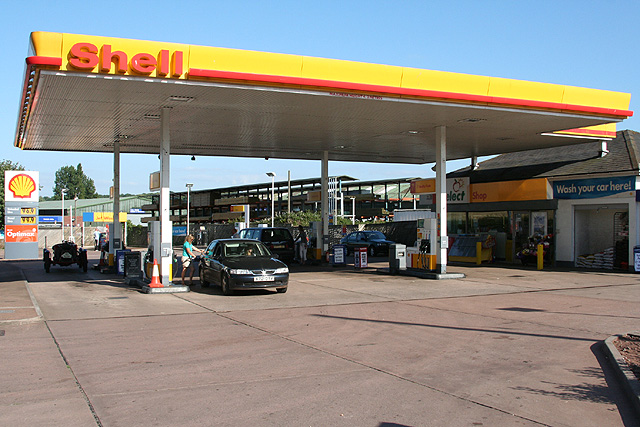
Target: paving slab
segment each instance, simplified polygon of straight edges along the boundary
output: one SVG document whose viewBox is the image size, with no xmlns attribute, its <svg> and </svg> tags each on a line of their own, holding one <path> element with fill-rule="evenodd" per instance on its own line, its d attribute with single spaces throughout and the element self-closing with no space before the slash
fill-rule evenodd
<svg viewBox="0 0 640 427">
<path fill-rule="evenodd" d="M 426 420 L 435 425 L 536 425 L 532 421 L 461 398 L 329 353 L 211 313 L 185 316 L 108 319 L 51 322 L 51 327 L 63 351 L 104 425 L 275 425 L 372 425 L 418 425 Z"/>
<path fill-rule="evenodd" d="M 2 378 L 0 390 L 0 425 L 7 426 L 46 425 L 82 426 L 95 425 L 95 420 L 82 392 L 60 354 L 43 321 L 28 323 L 1 323 L 0 328 L 3 332 L 0 338 L 0 378 Z"/>
</svg>

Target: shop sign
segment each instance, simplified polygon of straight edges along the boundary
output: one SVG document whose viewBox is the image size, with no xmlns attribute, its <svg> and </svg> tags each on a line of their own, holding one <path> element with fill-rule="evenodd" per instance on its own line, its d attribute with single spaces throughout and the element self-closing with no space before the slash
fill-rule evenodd
<svg viewBox="0 0 640 427">
<path fill-rule="evenodd" d="M 549 198 L 547 188 L 548 184 L 545 178 L 538 179 L 485 183 L 478 183 L 471 185 L 471 203 L 490 202 L 523 201 L 532 200 L 545 200 Z"/>
<path fill-rule="evenodd" d="M 450 178 L 446 180 L 446 189 L 447 203 L 452 204 L 465 203 L 469 203 L 469 190 L 470 186 L 468 177 L 463 177 L 461 178 Z M 435 193 L 436 189 L 436 182 L 434 177 L 430 179 L 425 179 L 415 180 L 410 183 L 410 192 L 413 194 L 426 194 Z"/>
<path fill-rule="evenodd" d="M 424 194 L 435 193 L 436 189 L 435 177 L 430 179 L 423 179 L 415 180 L 410 183 L 410 192 L 413 194 Z"/>
<path fill-rule="evenodd" d="M 307 194 L 307 202 L 314 202 L 321 201 L 321 191 L 309 191 Z"/>
<path fill-rule="evenodd" d="M 172 231 L 172 235 L 175 236 L 186 236 L 187 234 L 187 229 L 186 225 L 184 226 L 173 226 Z"/>
<path fill-rule="evenodd" d="M 464 177 L 458 178 L 447 179 L 447 202 L 450 204 L 465 203 L 469 203 L 469 190 L 470 186 L 468 177 Z"/>
<path fill-rule="evenodd" d="M 558 181 L 553 182 L 553 194 L 555 199 L 574 199 L 597 198 L 610 196 L 626 192 L 631 192 L 635 191 L 635 176 L 629 176 L 627 177 L 619 177 L 582 179 Z"/>
<path fill-rule="evenodd" d="M 38 218 L 38 222 L 42 224 L 50 224 L 61 223 L 62 221 L 62 216 L 39 216 Z"/>
<path fill-rule="evenodd" d="M 113 212 L 84 212 L 82 216 L 84 222 L 96 222 L 113 223 Z M 127 222 L 127 212 L 119 212 L 119 222 Z"/>
</svg>

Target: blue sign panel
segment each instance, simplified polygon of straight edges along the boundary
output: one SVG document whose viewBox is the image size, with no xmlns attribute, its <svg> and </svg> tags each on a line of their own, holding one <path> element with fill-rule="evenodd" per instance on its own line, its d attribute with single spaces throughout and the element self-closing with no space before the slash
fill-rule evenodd
<svg viewBox="0 0 640 427">
<path fill-rule="evenodd" d="M 62 216 L 39 216 L 38 218 L 38 222 L 46 224 L 49 223 L 53 224 L 62 222 Z"/>
<path fill-rule="evenodd" d="M 635 176 L 621 177 L 583 179 L 559 181 L 553 182 L 553 189 L 554 199 L 574 199 L 597 198 L 609 196 L 620 193 L 635 191 Z"/>
<path fill-rule="evenodd" d="M 93 222 L 94 220 L 94 213 L 92 212 L 84 212 L 83 215 L 83 222 Z"/>
<path fill-rule="evenodd" d="M 144 214 L 147 212 L 139 208 L 131 208 L 129 211 L 130 214 Z"/>
<path fill-rule="evenodd" d="M 186 225 L 184 226 L 173 226 L 173 236 L 186 236 L 187 229 Z"/>
</svg>

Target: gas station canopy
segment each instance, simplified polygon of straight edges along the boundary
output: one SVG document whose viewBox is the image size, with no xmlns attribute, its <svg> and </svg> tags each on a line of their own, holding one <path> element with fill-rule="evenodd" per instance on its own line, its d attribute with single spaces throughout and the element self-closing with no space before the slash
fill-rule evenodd
<svg viewBox="0 0 640 427">
<path fill-rule="evenodd" d="M 28 56 L 22 101 L 20 105 L 15 144 L 20 149 L 89 152 L 113 152 L 114 141 L 119 141 L 120 152 L 158 154 L 161 140 L 160 111 L 170 107 L 171 154 L 302 159 L 320 159 L 326 151 L 330 160 L 422 164 L 436 161 L 435 127 L 446 127 L 446 160 L 450 160 L 582 142 L 587 138 L 607 139 L 615 137 L 615 123 L 631 116 L 629 94 L 567 86 L 310 57 L 167 43 L 56 33 L 36 32 L 31 34 L 31 50 Z"/>
</svg>

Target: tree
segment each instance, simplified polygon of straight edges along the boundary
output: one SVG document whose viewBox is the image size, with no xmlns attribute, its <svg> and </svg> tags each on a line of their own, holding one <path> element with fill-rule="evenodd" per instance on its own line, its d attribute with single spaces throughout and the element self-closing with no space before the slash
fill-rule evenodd
<svg viewBox="0 0 640 427">
<path fill-rule="evenodd" d="M 98 197 L 93 179 L 90 178 L 84 174 L 81 164 L 78 164 L 76 169 L 72 166 L 66 166 L 62 167 L 56 172 L 55 177 L 53 191 L 53 200 L 61 200 L 61 189 L 68 189 L 66 197 L 71 198 L 76 196 L 81 199 L 89 199 Z"/>
<path fill-rule="evenodd" d="M 23 171 L 26 169 L 18 163 L 14 163 L 9 160 L 2 160 L 0 163 L 0 228 L 4 229 L 5 203 L 5 171 L 9 171 L 18 170 Z"/>
</svg>

